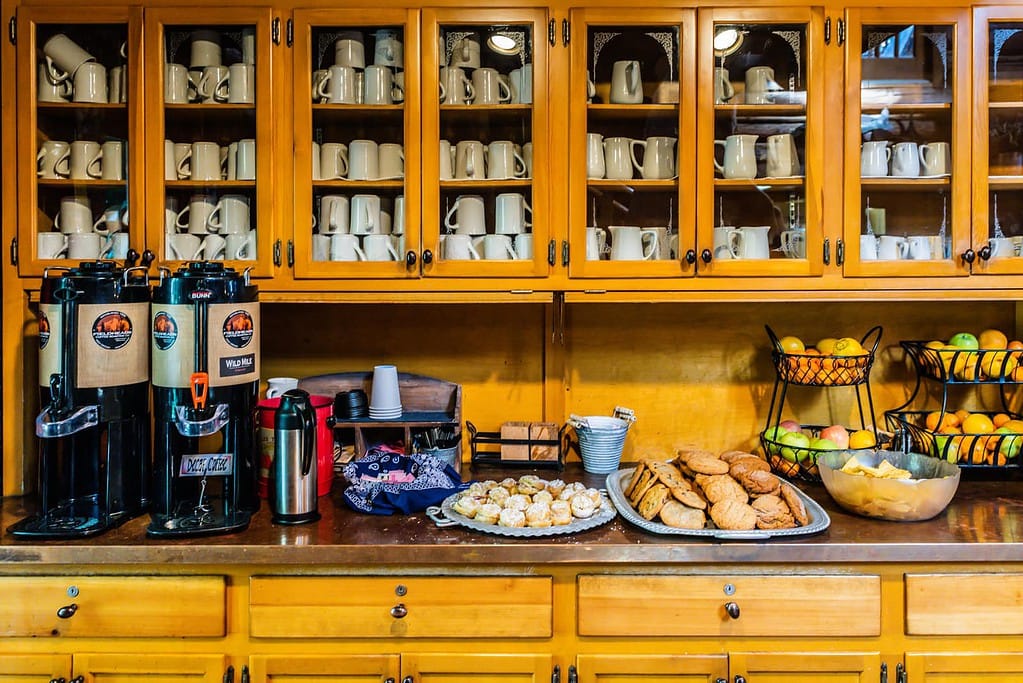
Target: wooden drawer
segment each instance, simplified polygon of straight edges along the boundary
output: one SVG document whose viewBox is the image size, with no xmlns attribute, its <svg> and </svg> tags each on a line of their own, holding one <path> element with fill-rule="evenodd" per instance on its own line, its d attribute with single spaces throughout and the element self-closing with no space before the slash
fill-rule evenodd
<svg viewBox="0 0 1023 683">
<path fill-rule="evenodd" d="M 871 575 L 836 576 L 832 575 L 771 576 L 761 575 L 683 576 L 628 576 L 582 575 L 577 580 L 579 634 L 585 636 L 874 636 L 880 633 L 880 577 Z M 733 603 L 738 610 L 735 618 L 728 614 L 727 603 Z"/>
<path fill-rule="evenodd" d="M 547 638 L 552 636 L 552 579 L 548 577 L 286 577 L 257 576 L 250 579 L 250 634 L 255 637 L 295 638 L 372 637 L 478 637 L 482 638 L 523 637 Z"/>
<path fill-rule="evenodd" d="M 1023 574 L 932 574 L 920 575 L 906 574 L 905 579 L 906 605 L 906 633 L 910 635 L 978 635 L 1023 634 Z"/>
<path fill-rule="evenodd" d="M 225 579 L 219 576 L 142 576 L 65 577 L 59 576 L 34 576 L 30 577 L 0 577 L 0 636 L 139 637 L 200 637 L 223 636 L 226 632 Z"/>
</svg>

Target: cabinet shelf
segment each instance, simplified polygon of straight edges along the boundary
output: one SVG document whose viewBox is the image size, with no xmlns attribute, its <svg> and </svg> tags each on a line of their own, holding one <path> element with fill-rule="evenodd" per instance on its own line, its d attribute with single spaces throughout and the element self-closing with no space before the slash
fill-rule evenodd
<svg viewBox="0 0 1023 683">
<path fill-rule="evenodd" d="M 440 189 L 445 190 L 486 189 L 527 188 L 533 184 L 531 179 L 485 179 L 481 180 L 448 180 L 440 181 Z"/>
<path fill-rule="evenodd" d="M 39 188 L 59 188 L 63 189 L 80 187 L 102 189 L 126 189 L 126 180 L 84 179 L 45 179 L 41 178 L 36 181 Z"/>
<path fill-rule="evenodd" d="M 472 104 L 464 105 L 452 104 L 454 105 L 442 104 L 438 106 L 442 113 L 449 114 L 501 113 L 529 113 L 532 109 L 533 104 L 507 104 L 485 105 L 476 105 Z"/>
<path fill-rule="evenodd" d="M 251 189 L 255 188 L 255 181 L 247 180 L 220 180 L 204 181 L 182 180 L 176 180 L 174 181 L 165 181 L 165 185 L 168 190 L 179 189 L 200 189 L 209 188 L 232 189 Z"/>
<path fill-rule="evenodd" d="M 889 115 L 894 116 L 904 114 L 922 114 L 951 113 L 951 102 L 914 102 L 911 103 L 873 104 L 861 106 L 861 113 L 867 115 L 880 114 L 887 108 Z"/>
<path fill-rule="evenodd" d="M 640 104 L 632 105 L 610 104 L 588 104 L 587 109 L 589 116 L 592 120 L 619 120 L 640 119 L 645 120 L 663 118 L 674 118 L 678 116 L 679 104 Z"/>
<path fill-rule="evenodd" d="M 60 111 L 119 110 L 125 110 L 127 106 L 126 103 L 97 103 L 75 102 L 41 102 L 36 105 L 37 110 L 41 112 Z"/>
<path fill-rule="evenodd" d="M 716 190 L 723 191 L 742 191 L 755 189 L 784 190 L 788 189 L 799 190 L 805 186 L 805 176 L 793 176 L 791 177 L 769 177 L 749 179 L 715 179 L 714 184 Z"/>
<path fill-rule="evenodd" d="M 610 191 L 630 192 L 635 191 L 668 191 L 677 189 L 678 181 L 677 179 L 653 180 L 642 179 L 620 180 L 592 179 L 587 181 L 588 188 Z"/>
<path fill-rule="evenodd" d="M 860 179 L 860 184 L 863 189 L 913 192 L 914 191 L 941 189 L 950 187 L 951 181 L 949 175 L 938 177 L 919 177 L 915 178 L 893 177 L 865 177 Z"/>
<path fill-rule="evenodd" d="M 988 179 L 989 188 L 994 189 L 1023 189 L 1023 175 L 991 175 Z"/>
<path fill-rule="evenodd" d="M 404 180 L 399 179 L 389 180 L 353 180 L 340 179 L 336 180 L 321 180 L 313 181 L 313 189 L 352 189 L 356 190 L 363 189 L 397 189 L 399 190 L 404 188 Z"/>
<path fill-rule="evenodd" d="M 733 105 L 727 104 L 716 104 L 714 108 L 716 116 L 736 116 L 740 118 L 791 116 L 805 116 L 806 108 L 804 104 L 737 104 Z"/>
<path fill-rule="evenodd" d="M 313 112 L 324 112 L 360 114 L 367 115 L 390 114 L 402 113 L 404 110 L 403 104 L 381 105 L 347 104 L 334 103 L 317 103 L 312 105 Z"/>
<path fill-rule="evenodd" d="M 192 111 L 196 112 L 227 111 L 233 112 L 247 110 L 255 110 L 255 103 L 199 103 L 173 104 L 165 103 L 164 106 L 167 111 Z"/>
<path fill-rule="evenodd" d="M 1008 112 L 1023 109 L 1023 101 L 1000 101 L 996 102 L 989 102 L 989 110 L 996 110 L 1001 112 L 1010 111 Z"/>
</svg>

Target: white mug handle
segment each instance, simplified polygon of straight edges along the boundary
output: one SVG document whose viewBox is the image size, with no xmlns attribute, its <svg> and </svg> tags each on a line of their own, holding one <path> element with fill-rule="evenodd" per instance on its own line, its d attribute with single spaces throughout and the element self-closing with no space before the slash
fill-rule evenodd
<svg viewBox="0 0 1023 683">
<path fill-rule="evenodd" d="M 92 230 L 96 233 L 102 236 L 106 236 L 112 233 L 106 228 L 105 223 L 105 212 L 100 214 L 99 218 L 94 222 Z"/>
<path fill-rule="evenodd" d="M 97 179 L 101 178 L 101 161 L 103 157 L 103 152 L 101 148 L 97 155 L 90 160 L 86 168 L 86 175 L 92 178 Z"/>
<path fill-rule="evenodd" d="M 223 225 L 221 220 L 222 208 L 222 203 L 219 201 L 207 218 L 207 227 L 213 232 L 219 232 Z"/>
<path fill-rule="evenodd" d="M 642 173 L 642 165 L 638 162 L 636 154 L 636 147 L 639 146 L 644 149 L 644 158 L 647 150 L 646 142 L 642 140 L 634 139 L 630 141 L 630 155 L 632 163 L 636 171 Z"/>
<path fill-rule="evenodd" d="M 738 259 L 740 258 L 740 248 L 742 243 L 743 237 L 742 233 L 737 230 L 732 230 L 728 232 L 728 248 L 733 258 Z"/>
<path fill-rule="evenodd" d="M 512 93 L 510 85 L 502 79 L 498 79 L 499 102 L 506 103 L 511 102 L 512 97 Z"/>
<path fill-rule="evenodd" d="M 227 102 L 229 98 L 229 87 L 230 75 L 228 72 L 224 77 L 217 82 L 212 94 L 215 101 L 220 102 Z"/>
<path fill-rule="evenodd" d="M 520 178 L 525 177 L 527 169 L 525 159 L 518 153 L 513 151 L 513 155 L 515 163 L 514 173 L 515 177 Z"/>
<path fill-rule="evenodd" d="M 353 246 L 356 255 L 358 260 L 363 261 L 367 260 L 366 256 L 364 252 L 358 244 Z M 367 210 L 368 213 L 368 207 Z"/>
<path fill-rule="evenodd" d="M 445 217 L 444 221 L 445 227 L 452 231 L 457 231 L 458 224 L 452 223 L 451 219 L 455 214 L 459 204 L 461 200 L 460 199 L 455 201 L 455 202 Z"/>
<path fill-rule="evenodd" d="M 716 156 L 716 150 L 713 161 L 716 170 L 724 175 L 724 168 L 722 164 L 718 163 Z M 723 140 L 714 140 L 715 147 L 720 146 L 724 149 L 726 146 L 726 142 Z"/>
<path fill-rule="evenodd" d="M 533 215 L 531 206 L 527 202 L 523 202 L 524 208 L 526 213 L 527 213 L 530 220 L 526 220 L 525 225 L 527 228 L 532 226 L 531 218 L 532 220 Z"/>
<path fill-rule="evenodd" d="M 317 84 L 316 91 L 317 96 L 323 101 L 328 99 L 327 86 L 331 79 L 331 74 L 329 70 L 325 77 Z"/>
<path fill-rule="evenodd" d="M 641 233 L 641 240 L 648 242 L 648 249 L 644 252 L 643 257 L 644 260 L 650 260 L 654 258 L 658 252 L 659 248 L 659 237 L 656 231 L 652 230 L 643 230 Z"/>
<path fill-rule="evenodd" d="M 474 244 L 471 241 L 468 246 L 469 255 L 471 260 L 481 260 L 481 257 L 479 253 L 476 249 Z"/>
<path fill-rule="evenodd" d="M 470 81 L 462 74 L 462 80 L 467 94 L 466 99 L 466 104 L 470 104 L 474 101 L 476 97 L 476 93 L 475 89 Z"/>
<path fill-rule="evenodd" d="M 439 90 L 440 94 L 439 98 L 441 103 L 443 104 L 446 98 L 446 88 L 443 82 L 439 82 Z"/>
<path fill-rule="evenodd" d="M 43 175 L 42 162 L 45 155 L 45 150 L 41 147 L 38 152 L 36 157 L 37 163 L 37 176 L 41 177 Z"/>
<path fill-rule="evenodd" d="M 189 214 L 191 206 L 192 205 L 188 204 L 182 210 L 177 213 L 175 220 L 175 224 L 177 228 L 187 230 L 188 227 L 188 223 L 183 221 L 182 219 Z M 173 252 L 177 253 L 175 249 L 171 248 Z"/>
<path fill-rule="evenodd" d="M 52 83 L 59 84 L 69 79 L 70 75 L 69 73 L 59 70 L 55 65 L 51 57 L 47 55 L 45 58 L 47 71 L 49 77 Z"/>
<path fill-rule="evenodd" d="M 178 175 L 191 176 L 190 162 L 192 155 L 191 146 L 189 149 L 178 162 L 176 170 Z M 190 167 L 186 171 L 186 163 Z"/>
</svg>

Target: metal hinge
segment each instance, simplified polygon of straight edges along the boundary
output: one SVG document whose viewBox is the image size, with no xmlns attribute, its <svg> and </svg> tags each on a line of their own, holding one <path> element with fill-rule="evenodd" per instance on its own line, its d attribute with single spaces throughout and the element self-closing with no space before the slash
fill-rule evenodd
<svg viewBox="0 0 1023 683">
<path fill-rule="evenodd" d="M 845 255 L 844 240 L 838 239 L 836 243 L 836 265 L 841 267 L 844 263 Z"/>
<path fill-rule="evenodd" d="M 273 249 L 273 261 L 274 265 L 278 267 L 281 266 L 281 241 L 279 239 L 275 241 Z"/>
<path fill-rule="evenodd" d="M 286 45 L 290 48 L 293 44 L 294 38 L 294 25 L 293 20 L 289 18 L 286 24 Z"/>
<path fill-rule="evenodd" d="M 280 36 L 281 29 L 280 22 L 280 18 L 275 17 L 272 21 L 271 28 L 271 36 L 272 42 L 276 45 L 280 45 Z"/>
<path fill-rule="evenodd" d="M 824 24 L 824 41 L 826 45 L 829 45 L 831 41 L 831 20 L 830 16 L 826 18 Z"/>
<path fill-rule="evenodd" d="M 287 243 L 287 259 L 288 267 L 293 267 L 295 262 L 295 254 L 294 245 L 293 241 L 289 239 Z"/>
<path fill-rule="evenodd" d="M 568 46 L 571 38 L 570 33 L 570 23 L 567 18 L 562 20 L 562 38 L 564 46 Z"/>
<path fill-rule="evenodd" d="M 9 22 L 9 40 L 12 45 L 17 45 L 17 28 L 16 17 L 12 15 Z"/>
<path fill-rule="evenodd" d="M 18 241 L 17 237 L 13 237 L 11 242 L 10 249 L 10 260 L 12 266 L 17 266 L 19 258 L 18 257 Z"/>
<path fill-rule="evenodd" d="M 844 19 L 838 19 L 837 43 L 839 46 L 843 45 L 845 41 L 846 31 L 845 23 Z"/>
<path fill-rule="evenodd" d="M 548 30 L 548 34 L 549 42 L 552 47 L 556 46 L 555 20 L 552 17 L 549 21 Z"/>
<path fill-rule="evenodd" d="M 830 249 L 830 239 L 826 238 L 823 242 L 823 261 L 824 265 L 830 265 L 831 260 Z"/>
<path fill-rule="evenodd" d="M 562 265 L 566 268 L 569 264 L 569 244 L 567 240 L 562 241 Z"/>
<path fill-rule="evenodd" d="M 556 240 L 551 239 L 549 243 L 548 252 L 548 262 L 550 266 L 554 266 L 556 261 L 555 262 L 556 246 Z"/>
</svg>

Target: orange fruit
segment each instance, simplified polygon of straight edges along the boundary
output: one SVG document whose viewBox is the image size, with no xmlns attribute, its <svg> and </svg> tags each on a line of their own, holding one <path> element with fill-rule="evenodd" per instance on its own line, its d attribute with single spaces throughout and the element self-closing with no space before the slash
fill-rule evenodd
<svg viewBox="0 0 1023 683">
<path fill-rule="evenodd" d="M 955 414 L 947 413 L 942 414 L 941 411 L 933 411 L 928 413 L 925 419 L 925 426 L 927 430 L 940 432 L 949 429 L 957 429 L 959 421 Z"/>
<path fill-rule="evenodd" d="M 807 355 L 819 356 L 822 355 L 820 351 L 814 347 L 804 348 L 804 354 Z"/>
<path fill-rule="evenodd" d="M 1017 340 L 1012 340 L 1007 343 L 1006 348 L 1012 350 L 1023 350 L 1023 341 Z"/>
<path fill-rule="evenodd" d="M 1014 434 L 1023 434 L 1023 420 L 1014 419 L 1010 419 L 1009 421 L 1001 425 L 1009 430 Z"/>
<path fill-rule="evenodd" d="M 1023 365 L 1019 365 L 1012 370 L 1011 376 L 1014 381 L 1023 381 Z"/>
<path fill-rule="evenodd" d="M 793 336 L 783 336 L 778 342 L 783 352 L 790 354 L 801 354 L 805 349 L 805 345 L 800 338 Z"/>
<path fill-rule="evenodd" d="M 965 434 L 988 434 L 994 431 L 995 426 L 991 418 L 981 413 L 974 413 L 962 421 L 962 429 Z"/>
<path fill-rule="evenodd" d="M 994 329 L 986 329 L 978 335 L 979 345 L 981 349 L 1006 349 L 1009 341 L 1006 335 L 1001 331 Z"/>
<path fill-rule="evenodd" d="M 959 425 L 961 425 L 963 421 L 970 416 L 970 411 L 964 409 L 960 409 L 955 411 L 955 415 L 959 418 Z"/>
<path fill-rule="evenodd" d="M 876 436 L 872 430 L 865 429 L 852 432 L 849 436 L 849 449 L 858 449 L 873 448 L 876 444 Z"/>
<path fill-rule="evenodd" d="M 998 413 L 992 417 L 992 421 L 995 427 L 998 428 L 1004 426 L 1011 420 L 1010 416 L 1004 413 Z"/>
</svg>

